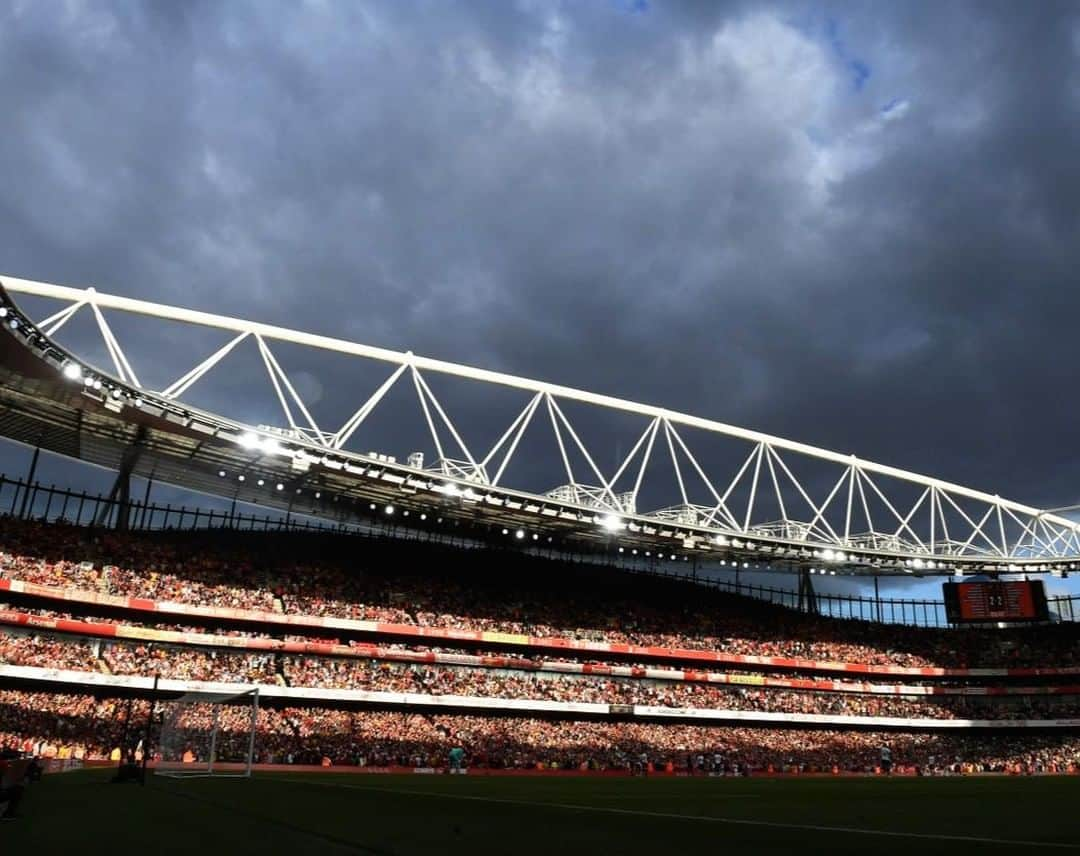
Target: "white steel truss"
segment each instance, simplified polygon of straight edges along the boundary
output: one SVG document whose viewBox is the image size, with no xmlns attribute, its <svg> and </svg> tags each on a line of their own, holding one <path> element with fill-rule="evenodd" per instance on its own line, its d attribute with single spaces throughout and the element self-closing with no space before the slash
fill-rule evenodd
<svg viewBox="0 0 1080 856">
<path fill-rule="evenodd" d="M 770 538 L 794 550 L 813 548 L 811 555 L 845 556 L 845 550 L 887 553 L 926 569 L 958 558 L 1030 563 L 1034 560 L 1080 558 L 1080 524 L 1065 517 L 947 481 L 704 418 L 574 388 L 285 328 L 80 289 L 4 276 L 0 281 L 7 291 L 58 300 L 68 304 L 36 325 L 52 338 L 85 306 L 92 313 L 117 379 L 142 394 L 177 401 L 249 337 L 255 343 L 285 420 L 280 434 L 304 445 L 309 456 L 341 451 L 407 373 L 434 451 L 427 471 L 461 483 L 518 491 L 543 501 L 546 496 L 604 513 L 608 527 L 646 525 L 648 521 L 694 527 L 694 536 L 724 543 L 739 536 Z M 287 343 L 392 365 L 392 372 L 362 400 L 348 404 L 351 415 L 335 430 L 322 429 L 273 351 L 273 343 Z M 145 390 L 105 316 L 109 310 L 229 332 L 229 341 L 160 390 Z M 435 374 L 528 394 L 485 455 L 473 455 L 478 443 L 454 421 L 427 379 Z M 519 486 L 510 475 L 526 437 L 535 431 L 547 432 L 559 454 L 543 465 L 558 473 L 543 488 Z M 568 404 L 639 419 L 628 454 L 611 455 L 618 445 L 612 437 L 586 442 L 588 417 L 570 417 Z M 702 449 L 702 438 L 734 444 L 730 462 Z M 668 476 L 667 493 L 650 486 L 658 469 Z M 647 495 L 651 512 L 637 510 Z M 422 468 L 422 452 L 409 459 Z M 809 476 L 796 473 L 808 467 L 815 471 Z M 606 472 L 603 462 L 613 459 L 615 464 Z M 535 417 L 542 406 L 548 419 Z"/>
</svg>

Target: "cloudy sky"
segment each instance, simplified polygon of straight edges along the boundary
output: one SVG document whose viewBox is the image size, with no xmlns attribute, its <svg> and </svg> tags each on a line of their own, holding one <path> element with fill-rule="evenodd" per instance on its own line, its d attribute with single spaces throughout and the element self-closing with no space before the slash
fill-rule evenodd
<svg viewBox="0 0 1080 856">
<path fill-rule="evenodd" d="M 601 0 L 589 2 L 102 2 L 9 0 L 0 5 L 0 166 L 0 271 L 260 320 L 559 382 L 667 406 L 921 471 L 1049 508 L 1080 501 L 1078 384 L 1080 290 L 1080 8 L 1074 3 L 749 3 Z M 313 398 L 327 397 L 327 381 L 302 377 Z M 189 367 L 161 366 L 163 382 Z"/>
</svg>

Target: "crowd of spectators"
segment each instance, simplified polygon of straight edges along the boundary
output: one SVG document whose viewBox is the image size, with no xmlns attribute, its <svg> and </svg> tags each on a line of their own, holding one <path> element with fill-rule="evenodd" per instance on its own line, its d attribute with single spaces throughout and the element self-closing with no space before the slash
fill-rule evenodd
<svg viewBox="0 0 1080 856">
<path fill-rule="evenodd" d="M 614 704 L 798 714 L 929 719 L 1064 719 L 1080 715 L 1080 698 L 1073 696 L 908 696 L 808 691 L 738 685 L 709 684 L 515 670 L 402 663 L 382 660 L 303 657 L 134 642 L 90 642 L 18 631 L 0 634 L 0 663 L 180 679 L 241 684 L 289 684 L 293 686 L 415 694 L 419 696 L 452 696 Z"/>
<path fill-rule="evenodd" d="M 827 715 L 943 719 L 989 719 L 1070 718 L 1080 715 L 1080 699 L 1072 696 L 1025 697 L 903 696 L 801 691 L 746 686 L 672 682 L 608 677 L 536 673 L 443 666 L 414 665 L 379 661 L 353 661 L 311 657 L 301 658 L 283 657 L 283 672 L 290 685 L 438 695 L 471 696 L 572 702 Z"/>
<path fill-rule="evenodd" d="M 6 664 L 86 671 L 98 671 L 98 660 L 93 643 L 56 637 L 6 632 L 0 627 L 0 664 Z"/>
<path fill-rule="evenodd" d="M 1005 735 L 989 739 L 968 735 L 739 728 L 626 722 L 554 721 L 530 718 L 427 715 L 404 712 L 347 711 L 322 708 L 271 708 L 260 706 L 256 732 L 256 761 L 267 763 L 331 763 L 337 765 L 443 767 L 448 749 L 457 744 L 466 748 L 470 765 L 497 768 L 623 769 L 643 756 L 658 769 L 686 770 L 698 767 L 696 757 L 721 758 L 718 769 L 749 771 L 787 771 L 872 770 L 887 745 L 897 766 L 962 771 L 997 771 L 1015 768 L 1065 771 L 1080 763 L 1080 737 L 1071 734 Z M 0 691 L 0 744 L 47 757 L 107 758 L 115 755 L 128 727 L 136 731 L 148 714 L 147 702 L 5 690 Z M 165 754 L 189 752 L 204 761 L 214 711 L 208 704 L 183 708 L 174 715 L 165 703 L 158 715 L 167 722 Z M 241 706 L 218 708 L 218 759 L 241 760 L 246 757 L 251 708 Z"/>
<path fill-rule="evenodd" d="M 113 674 L 153 676 L 158 674 L 161 678 L 246 684 L 273 684 L 279 680 L 274 654 L 254 653 L 243 653 L 195 648 L 121 643 L 108 643 L 102 646 L 102 657 Z"/>
<path fill-rule="evenodd" d="M 262 533 L 194 532 L 133 535 L 92 530 L 60 524 L 8 521 L 0 538 L 0 574 L 47 585 L 232 608 L 369 619 L 422 626 L 482 630 L 759 655 L 902 666 L 1009 667 L 1080 661 L 1080 634 L 1072 625 L 1008 631 L 930 630 L 816 617 L 683 582 L 631 575 L 609 568 L 552 561 L 522 554 L 353 537 L 329 538 L 302 533 Z"/>
</svg>

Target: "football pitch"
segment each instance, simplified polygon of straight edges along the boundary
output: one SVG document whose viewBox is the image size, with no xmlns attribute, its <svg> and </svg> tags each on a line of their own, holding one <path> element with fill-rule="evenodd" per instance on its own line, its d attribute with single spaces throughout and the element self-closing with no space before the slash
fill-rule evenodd
<svg viewBox="0 0 1080 856">
<path fill-rule="evenodd" d="M 51 775 L 27 790 L 20 821 L 0 826 L 0 840 L 5 852 L 102 854 L 128 851 L 154 854 L 387 854 L 673 854 L 694 852 L 875 854 L 912 853 L 1019 853 L 1080 852 L 1080 777 L 832 779 L 577 778 L 258 774 L 250 780 L 204 779 L 178 780 L 151 777 L 146 787 L 109 784 L 111 769 Z"/>
</svg>

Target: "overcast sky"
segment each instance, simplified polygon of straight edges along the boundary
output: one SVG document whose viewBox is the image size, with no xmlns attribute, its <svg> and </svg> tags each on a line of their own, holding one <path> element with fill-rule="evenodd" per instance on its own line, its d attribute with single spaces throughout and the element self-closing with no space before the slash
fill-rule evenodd
<svg viewBox="0 0 1080 856">
<path fill-rule="evenodd" d="M 1080 9 L 1076 3 L 702 3 L 617 0 L 586 2 L 37 2 L 18 0 L 0 5 L 0 166 L 0 272 L 232 314 L 616 394 L 806 441 L 1049 507 L 1080 501 L 1078 384 L 1080 304 Z M 313 398 L 327 397 L 329 382 L 313 373 L 300 381 Z M 163 382 L 189 366 L 160 366 Z"/>
</svg>

